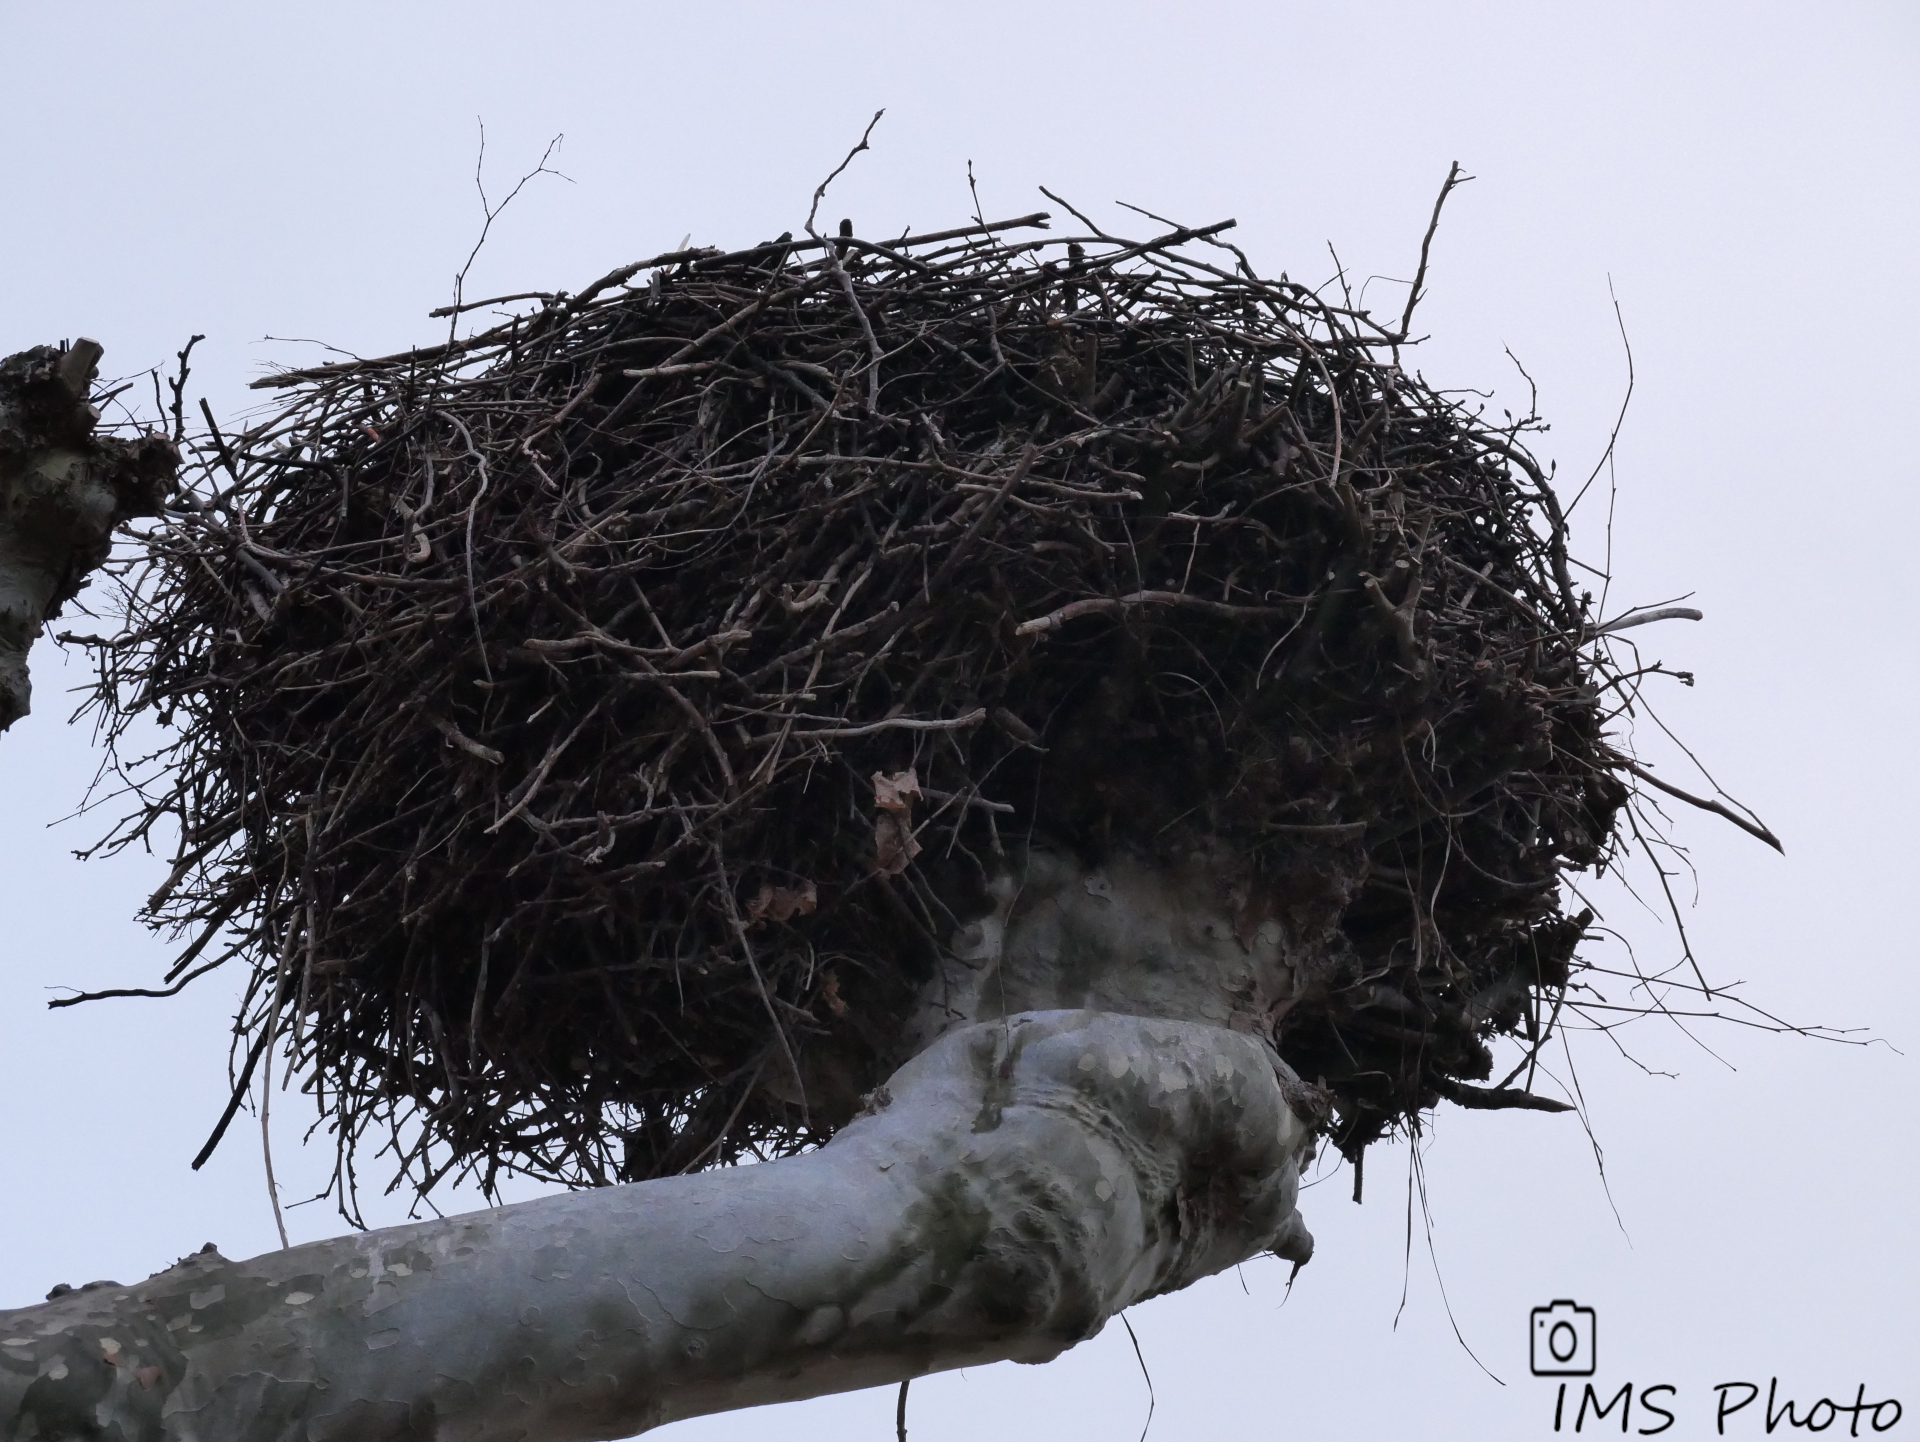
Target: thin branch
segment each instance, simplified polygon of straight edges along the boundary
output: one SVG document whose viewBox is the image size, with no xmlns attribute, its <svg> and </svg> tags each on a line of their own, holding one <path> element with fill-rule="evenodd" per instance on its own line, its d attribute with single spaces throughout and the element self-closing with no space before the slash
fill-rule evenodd
<svg viewBox="0 0 1920 1442">
<path fill-rule="evenodd" d="M 483 120 L 478 121 L 480 136 L 474 179 L 483 210 L 483 225 L 472 249 L 455 276 L 453 303 L 434 315 L 444 314 L 451 317 L 447 343 L 450 347 L 455 341 L 459 314 L 467 308 L 463 303 L 464 283 L 471 267 L 489 237 L 492 224 L 529 182 L 539 175 L 549 174 L 565 180 L 570 178 L 548 167 L 547 162 L 563 141 L 564 134 L 556 134 L 548 143 L 537 166 L 522 176 L 498 206 L 489 204 L 485 190 L 483 172 L 486 140 Z"/>
<path fill-rule="evenodd" d="M 1662 792 L 1699 809 L 1722 817 L 1784 855 L 1784 846 L 1769 828 L 1755 820 L 1749 820 L 1717 801 L 1697 796 L 1661 779 L 1634 760 L 1622 760 L 1623 768 L 1638 778 Z"/>
<path fill-rule="evenodd" d="M 1423 295 L 1431 244 L 1436 233 L 1444 203 L 1454 188 L 1476 177 L 1462 175 L 1460 163 L 1451 162 L 1448 174 L 1436 199 L 1429 225 L 1423 237 L 1418 265 L 1397 333 L 1397 340 L 1403 344 L 1409 338 L 1412 314 Z"/>
<path fill-rule="evenodd" d="M 1157 1402 L 1157 1398 L 1138 1338 L 1124 1312 L 1120 1316 L 1136 1354 L 1136 1358 L 1149 1392 L 1149 1408 L 1139 1441 L 1144 1442 L 1150 1428 Z"/>
<path fill-rule="evenodd" d="M 1633 355 L 1623 316 L 1611 276 L 1608 276 L 1608 286 L 1627 363 L 1627 386 L 1606 446 L 1596 465 L 1571 502 L 1565 507 L 1565 515 L 1571 515 L 1603 468 L 1609 465 L 1615 453 L 1618 438 L 1634 391 L 1635 371 Z"/>
<path fill-rule="evenodd" d="M 1704 613 L 1696 608 L 1679 606 L 1666 606 L 1632 612 L 1594 628 L 1590 634 L 1595 639 L 1646 624 L 1673 619 L 1699 621 L 1704 619 Z"/>
<path fill-rule="evenodd" d="M 859 141 L 819 185 L 814 192 L 810 209 L 803 228 L 810 236 L 818 240 L 818 235 L 814 228 L 818 207 L 831 183 L 847 168 L 858 154 L 869 149 L 869 136 L 886 111 L 882 108 L 876 111 L 868 123 Z"/>
</svg>

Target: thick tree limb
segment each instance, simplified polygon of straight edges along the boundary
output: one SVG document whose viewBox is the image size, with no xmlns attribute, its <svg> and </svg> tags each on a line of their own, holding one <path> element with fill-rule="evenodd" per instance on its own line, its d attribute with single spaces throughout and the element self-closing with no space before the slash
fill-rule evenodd
<svg viewBox="0 0 1920 1442">
<path fill-rule="evenodd" d="M 774 1163 L 584 1193 L 302 1246 L 240 1263 L 203 1252 L 133 1287 L 103 1282 L 0 1317 L 0 1424 L 8 1437 L 118 1436 L 132 1442 L 196 1439 L 607 1439 L 705 1413 L 899 1381 L 928 1372 L 1008 1358 L 1037 1363 L 1094 1334 L 1122 1308 L 1269 1250 L 1302 1262 L 1313 1245 L 1295 1209 L 1299 1164 L 1310 1130 L 1284 1099 L 1299 1083 L 1262 1039 L 1201 1023 L 1052 1010 L 954 1029 L 905 1066 L 859 1119 L 818 1152 Z"/>
<path fill-rule="evenodd" d="M 108 554 L 113 527 L 131 516 L 155 514 L 172 483 L 179 459 L 171 443 L 155 435 L 130 442 L 93 435 L 99 414 L 86 402 L 102 347 L 84 338 L 65 349 L 38 347 L 0 361 L 0 731 L 28 713 L 31 698 L 26 654 L 44 622 L 54 617 Z"/>
</svg>

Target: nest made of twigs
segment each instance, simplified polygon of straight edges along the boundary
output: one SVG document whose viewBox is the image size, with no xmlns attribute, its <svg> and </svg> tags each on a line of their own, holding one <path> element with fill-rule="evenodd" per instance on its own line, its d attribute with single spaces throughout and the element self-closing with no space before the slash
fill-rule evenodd
<svg viewBox="0 0 1920 1442">
<path fill-rule="evenodd" d="M 286 1049 L 337 1136 L 348 1195 L 356 1148 L 374 1127 L 423 1191 L 451 1169 L 601 1183 L 788 1151 L 822 1139 L 897 1062 L 902 1016 L 979 882 L 1031 836 L 1079 850 L 1177 851 L 1201 837 L 1231 845 L 1283 924 L 1321 941 L 1324 969 L 1275 1029 L 1281 1053 L 1334 1094 L 1333 1138 L 1350 1153 L 1442 1098 L 1508 1105 L 1518 1094 L 1481 1091 L 1497 1036 L 1545 1039 L 1569 984 L 1585 919 L 1562 912 L 1561 877 L 1608 856 L 1631 765 L 1604 737 L 1612 664 L 1568 568 L 1566 524 L 1520 419 L 1496 425 L 1401 367 L 1403 335 L 1293 282 L 1262 279 L 1211 227 L 1144 240 L 1040 235 L 1037 216 L 879 244 L 851 236 L 659 256 L 449 344 L 270 377 L 286 402 L 244 431 L 204 435 L 197 486 L 154 527 L 129 583 L 129 634 L 105 649 L 99 701 L 112 728 L 151 715 L 172 731 L 115 846 L 177 824 L 179 859 L 148 912 L 188 936 L 170 984 L 237 959 L 252 972 L 237 1031 L 236 1104 L 264 1053 Z M 798 1104 L 780 1076 L 837 1079 Z"/>
</svg>

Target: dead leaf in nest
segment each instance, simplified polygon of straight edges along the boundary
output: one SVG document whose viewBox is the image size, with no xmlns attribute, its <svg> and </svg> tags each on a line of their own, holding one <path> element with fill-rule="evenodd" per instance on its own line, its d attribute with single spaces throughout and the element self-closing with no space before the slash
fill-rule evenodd
<svg viewBox="0 0 1920 1442">
<path fill-rule="evenodd" d="M 828 970 L 823 976 L 820 988 L 820 995 L 828 1009 L 837 1017 L 844 1017 L 847 1013 L 847 1003 L 840 997 L 837 975 Z"/>
<path fill-rule="evenodd" d="M 904 815 L 909 812 L 913 801 L 922 798 L 922 793 L 916 771 L 911 768 L 891 775 L 881 772 L 874 773 L 872 778 L 877 806 L 883 811 Z"/>
<path fill-rule="evenodd" d="M 796 887 L 779 887 L 763 884 L 754 898 L 748 903 L 747 912 L 750 927 L 766 921 L 785 922 L 796 916 L 811 915 L 817 908 L 817 888 L 812 880 L 804 880 Z"/>
<path fill-rule="evenodd" d="M 909 769 L 896 773 L 875 772 L 872 777 L 878 811 L 875 821 L 876 873 L 885 876 L 900 875 L 922 848 L 912 834 L 911 803 L 923 795 L 915 770 Z"/>
<path fill-rule="evenodd" d="M 912 832 L 910 823 L 903 814 L 887 811 L 878 814 L 875 821 L 876 873 L 887 876 L 900 875 L 921 849 Z"/>
</svg>

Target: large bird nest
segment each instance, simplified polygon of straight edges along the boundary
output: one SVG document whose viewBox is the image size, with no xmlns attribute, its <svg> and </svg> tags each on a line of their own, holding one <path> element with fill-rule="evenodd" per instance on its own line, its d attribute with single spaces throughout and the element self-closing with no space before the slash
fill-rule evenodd
<svg viewBox="0 0 1920 1442">
<path fill-rule="evenodd" d="M 1562 909 L 1562 877 L 1609 859 L 1635 767 L 1603 731 L 1630 688 L 1570 567 L 1560 504 L 1525 442 L 1534 419 L 1492 421 L 1403 368 L 1404 331 L 1293 282 L 1260 278 L 1214 226 L 1138 241 L 1052 234 L 1038 217 L 885 241 L 786 238 L 732 254 L 690 249 L 621 268 L 578 293 L 533 296 L 484 332 L 404 353 L 271 376 L 285 403 L 244 430 L 221 432 L 208 412 L 197 474 L 128 575 L 129 632 L 104 648 L 99 704 L 112 731 L 145 716 L 171 728 L 113 845 L 178 832 L 178 859 L 148 914 L 185 935 L 170 987 L 234 960 L 252 969 L 235 1036 L 236 1107 L 265 1055 L 286 1051 L 336 1135 L 347 1198 L 358 1146 L 383 1139 L 421 1191 L 451 1171 L 603 1183 L 788 1152 L 823 1139 L 898 1061 L 903 1017 L 984 878 L 1037 837 L 1088 856 L 1226 845 L 1243 863 L 1249 908 L 1313 942 L 1325 965 L 1275 1027 L 1280 1052 L 1333 1094 L 1332 1138 L 1350 1154 L 1439 1101 L 1527 1105 L 1522 1087 L 1486 1087 L 1497 1037 L 1543 1043 L 1568 995 L 1586 917 Z"/>
</svg>

